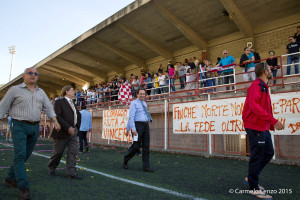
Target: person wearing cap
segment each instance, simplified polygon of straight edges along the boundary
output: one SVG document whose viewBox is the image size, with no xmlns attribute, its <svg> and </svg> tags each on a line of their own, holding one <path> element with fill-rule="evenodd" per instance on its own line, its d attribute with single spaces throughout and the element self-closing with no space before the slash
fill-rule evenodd
<svg viewBox="0 0 300 200">
<path fill-rule="evenodd" d="M 39 136 L 39 125 L 42 112 L 43 110 L 49 118 L 53 121 L 56 130 L 60 130 L 60 124 L 57 122 L 56 117 L 52 104 L 44 91 L 38 87 L 37 83 L 39 75 L 38 71 L 33 67 L 25 69 L 23 75 L 24 83 L 11 87 L 3 98 L 0 103 L 0 119 L 2 119 L 8 111 L 12 119 L 11 124 L 11 129 L 13 141 L 14 155 L 14 159 L 13 164 L 10 168 L 4 183 L 12 187 L 16 187 L 20 188 L 20 192 L 19 199 L 30 199 L 30 194 L 29 189 L 30 185 L 27 179 L 26 168 L 25 163 L 31 155 Z"/>
</svg>

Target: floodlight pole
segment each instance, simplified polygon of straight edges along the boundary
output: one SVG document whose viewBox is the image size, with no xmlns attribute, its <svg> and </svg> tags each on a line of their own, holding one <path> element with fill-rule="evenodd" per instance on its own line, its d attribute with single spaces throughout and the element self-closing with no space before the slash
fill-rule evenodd
<svg viewBox="0 0 300 200">
<path fill-rule="evenodd" d="M 8 49 L 9 49 L 9 53 L 12 54 L 11 65 L 10 70 L 9 81 L 11 81 L 12 70 L 13 66 L 13 62 L 14 54 L 16 54 L 15 47 L 16 46 L 9 46 Z"/>
</svg>

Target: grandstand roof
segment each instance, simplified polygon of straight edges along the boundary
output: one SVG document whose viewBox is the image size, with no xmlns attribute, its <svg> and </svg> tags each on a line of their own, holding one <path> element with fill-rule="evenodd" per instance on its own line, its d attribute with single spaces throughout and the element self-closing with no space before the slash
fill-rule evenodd
<svg viewBox="0 0 300 200">
<path fill-rule="evenodd" d="M 146 67 L 151 60 L 158 57 L 166 59 L 172 59 L 175 51 L 193 46 L 201 50 L 206 50 L 213 45 L 219 44 L 222 38 L 227 35 L 232 35 L 232 39 L 243 38 L 250 38 L 263 26 L 270 26 L 271 22 L 286 19 L 291 16 L 299 16 L 300 1 L 296 0 L 287 1 L 283 0 L 202 0 L 137 0 L 97 25 L 34 65 L 40 73 L 39 86 L 49 94 L 56 94 L 63 86 L 73 82 L 78 86 L 82 86 L 87 83 L 91 84 L 107 80 L 108 74 L 112 73 L 123 74 L 128 66 L 135 65 L 139 67 Z M 1 99 L 11 86 L 23 82 L 22 74 L 0 88 L 0 97 Z"/>
</svg>

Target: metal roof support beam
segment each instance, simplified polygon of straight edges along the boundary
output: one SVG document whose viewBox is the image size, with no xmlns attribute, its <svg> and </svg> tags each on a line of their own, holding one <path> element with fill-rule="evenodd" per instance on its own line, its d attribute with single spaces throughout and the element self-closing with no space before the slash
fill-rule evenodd
<svg viewBox="0 0 300 200">
<path fill-rule="evenodd" d="M 49 71 L 41 71 L 39 79 L 40 80 L 46 81 L 46 80 L 50 79 L 52 83 L 55 83 L 61 86 L 71 85 L 70 84 L 71 82 L 67 80 L 63 80 L 59 75 L 59 77 L 57 76 L 57 72 L 56 74 Z M 46 73 L 48 74 L 48 76 L 49 77 L 45 77 L 44 79 L 44 76 L 47 76 Z M 59 78 L 56 78 L 52 77 L 53 76 L 57 77 Z M 50 78 L 49 76 L 50 74 L 51 76 Z"/>
<path fill-rule="evenodd" d="M 101 66 L 105 65 L 106 66 L 110 68 L 111 68 L 111 70 L 116 72 L 120 74 L 123 74 L 124 72 L 124 67 L 121 66 L 110 61 L 97 57 L 82 51 L 75 49 L 71 49 L 71 51 L 77 52 L 77 53 L 86 58 L 92 61 Z"/>
<path fill-rule="evenodd" d="M 38 82 L 39 87 L 45 90 L 46 91 L 51 92 L 56 94 L 57 93 L 56 89 L 55 89 L 52 87 L 46 84 L 42 83 L 40 83 Z"/>
<path fill-rule="evenodd" d="M 229 19 L 233 21 L 239 29 L 244 35 L 244 36 L 248 38 L 252 38 L 253 36 L 253 29 L 251 25 L 244 15 L 242 13 L 233 0 L 220 0 L 221 3 L 226 10 L 229 14 Z"/>
<path fill-rule="evenodd" d="M 147 67 L 145 61 L 143 59 L 139 58 L 134 55 L 120 49 L 106 42 L 100 40 L 93 37 L 92 39 L 97 43 L 102 46 L 103 46 L 108 49 L 112 51 L 125 59 L 131 62 L 137 66 L 146 68 Z"/>
<path fill-rule="evenodd" d="M 92 67 L 78 63 L 70 60 L 58 57 L 57 57 L 58 59 L 63 60 L 63 61 L 72 65 L 82 70 L 84 70 L 94 74 L 96 76 L 102 79 L 106 80 L 107 78 L 106 72 L 100 71 L 100 70 L 93 67 Z"/>
<path fill-rule="evenodd" d="M 57 76 L 61 76 L 59 77 L 66 79 L 71 82 L 76 83 L 81 86 L 84 86 L 85 84 L 85 82 L 80 79 L 79 79 L 76 77 L 72 76 L 67 73 L 66 73 L 61 70 L 60 70 L 58 74 L 58 71 L 55 71 L 48 68 L 47 69 L 43 68 L 46 71 L 48 71 L 57 75 Z"/>
<path fill-rule="evenodd" d="M 59 89 L 58 90 L 62 89 L 63 86 L 56 83 L 50 81 L 38 80 L 38 85 L 40 83 L 45 85 L 49 85 L 47 86 L 51 87 L 55 89 Z"/>
<path fill-rule="evenodd" d="M 168 10 L 159 3 L 157 2 L 159 1 L 151 1 L 152 4 L 159 13 L 163 16 L 175 27 L 188 39 L 197 47 L 201 50 L 203 50 L 207 49 L 207 43 L 204 38 L 203 38 L 195 31 Z"/>
<path fill-rule="evenodd" d="M 93 81 L 92 77 L 91 77 L 77 73 L 63 68 L 47 64 L 49 66 L 54 70 L 62 73 L 63 72 L 69 74 L 69 75 L 77 78 L 87 82 L 89 83 L 93 83 Z"/>
<path fill-rule="evenodd" d="M 169 59 L 174 60 L 172 52 L 169 51 L 162 47 L 161 46 L 150 39 L 139 33 L 128 27 L 123 24 L 119 23 L 117 23 L 117 26 L 122 29 L 122 30 L 126 32 L 137 40 L 139 41 L 149 48 L 165 58 L 165 59 Z"/>
</svg>

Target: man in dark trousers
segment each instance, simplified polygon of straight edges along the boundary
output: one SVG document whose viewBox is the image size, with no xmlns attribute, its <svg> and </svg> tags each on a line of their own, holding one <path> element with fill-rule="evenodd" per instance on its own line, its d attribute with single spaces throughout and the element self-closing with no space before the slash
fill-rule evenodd
<svg viewBox="0 0 300 200">
<path fill-rule="evenodd" d="M 54 176 L 56 168 L 60 162 L 61 158 L 66 147 L 68 147 L 68 150 L 66 164 L 66 169 L 67 177 L 74 179 L 83 179 L 77 175 L 76 170 L 76 158 L 78 149 L 77 144 L 77 134 L 80 129 L 81 119 L 81 115 L 72 100 L 75 98 L 75 90 L 70 86 L 66 86 L 62 88 L 62 94 L 63 98 L 59 99 L 60 100 L 55 101 L 54 108 L 58 121 L 61 126 L 61 131 L 53 130 L 52 136 L 54 140 L 53 150 L 52 155 L 49 161 L 48 167 L 50 176 Z"/>
<path fill-rule="evenodd" d="M 138 136 L 137 141 L 136 142 L 135 140 L 132 146 L 124 157 L 123 163 L 123 167 L 124 169 L 128 169 L 128 161 L 136 154 L 139 149 L 141 144 L 142 144 L 142 153 L 143 171 L 152 173 L 154 172 L 150 167 L 149 158 L 150 136 L 149 126 L 149 122 L 152 122 L 152 119 L 148 111 L 146 102 L 144 101 L 145 99 L 146 92 L 144 88 L 140 88 L 137 92 L 137 99 L 133 101 L 132 102 L 130 106 L 128 126 L 126 127 L 131 128 L 133 136 Z"/>
<path fill-rule="evenodd" d="M 246 132 L 249 138 L 250 148 L 250 155 L 248 177 L 245 178 L 245 182 L 249 184 L 250 188 L 250 194 L 260 198 L 268 199 L 273 198 L 265 192 L 263 187 L 259 185 L 258 180 L 259 175 L 263 169 L 273 157 L 274 151 L 270 131 L 268 130 L 274 130 L 274 128 L 281 131 L 284 127 L 282 123 L 274 118 L 272 112 L 271 99 L 269 94 L 267 82 L 272 78 L 272 73 L 269 66 L 265 63 L 260 63 L 255 66 L 255 71 L 257 78 L 251 85 L 248 89 L 244 108 L 242 116 L 243 121 Z"/>
</svg>

